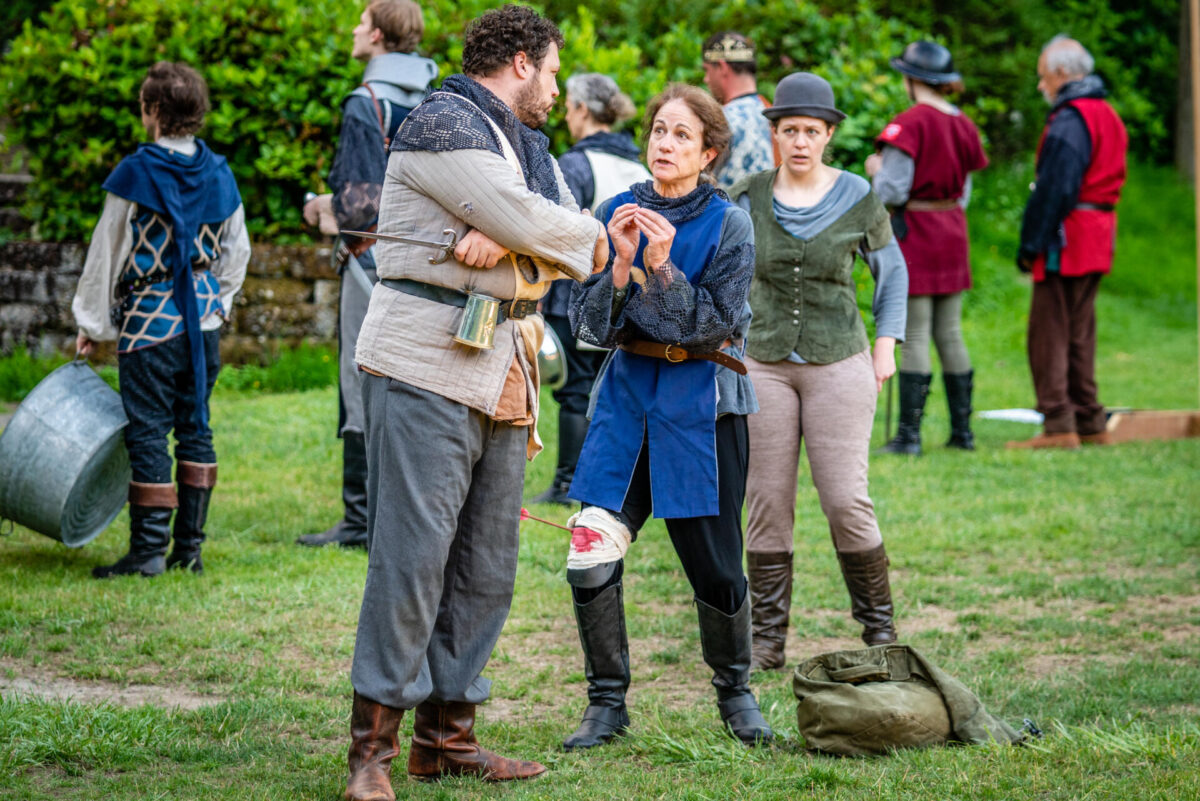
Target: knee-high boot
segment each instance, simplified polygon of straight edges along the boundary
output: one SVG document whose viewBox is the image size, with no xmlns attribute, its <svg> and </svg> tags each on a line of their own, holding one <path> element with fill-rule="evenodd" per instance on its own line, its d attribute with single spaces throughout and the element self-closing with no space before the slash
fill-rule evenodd
<svg viewBox="0 0 1200 801">
<path fill-rule="evenodd" d="M 773 740 L 774 734 L 762 715 L 756 699 L 748 686 L 751 656 L 751 621 L 749 592 L 734 615 L 728 615 L 696 598 L 703 656 L 714 674 L 712 682 L 717 692 L 718 706 L 722 720 L 731 733 L 747 745 L 763 744 Z"/>
<path fill-rule="evenodd" d="M 342 491 L 344 507 L 344 518 L 324 532 L 300 536 L 295 542 L 313 548 L 333 544 L 349 547 L 367 548 L 367 465 L 365 435 L 361 432 L 348 430 L 343 433 L 343 474 Z"/>
<path fill-rule="evenodd" d="M 112 565 L 98 566 L 92 569 L 93 577 L 102 579 L 117 576 L 137 574 L 147 577 L 157 576 L 166 570 L 165 557 L 171 534 L 170 524 L 173 511 L 179 505 L 175 489 L 171 484 L 150 484 L 130 482 L 130 544 L 128 553 Z"/>
<path fill-rule="evenodd" d="M 349 778 L 344 797 L 347 801 L 396 801 L 391 785 L 391 762 L 399 752 L 398 729 L 404 710 L 377 703 L 354 692 L 351 722 L 351 744 L 348 754 Z"/>
<path fill-rule="evenodd" d="M 921 455 L 920 427 L 924 409 L 932 378 L 931 374 L 899 372 L 900 413 L 897 434 L 893 439 L 880 449 L 880 452 L 913 455 Z"/>
<path fill-rule="evenodd" d="M 530 503 L 549 503 L 568 505 L 572 504 L 568 494 L 580 453 L 587 433 L 589 422 L 586 415 L 559 410 L 558 419 L 558 437 L 559 449 L 555 475 L 549 488 L 530 499 Z"/>
<path fill-rule="evenodd" d="M 793 582 L 793 556 L 792 552 L 778 553 L 761 553 L 750 551 L 746 553 L 751 605 L 752 633 L 752 648 L 751 671 L 780 669 L 786 665 L 785 647 L 790 613 L 791 594 Z"/>
<path fill-rule="evenodd" d="M 973 378 L 973 370 L 960 374 L 943 373 L 943 377 L 947 396 L 951 426 L 951 434 L 946 446 L 966 450 L 975 450 L 974 439 L 970 426 L 970 417 L 972 412 Z"/>
<path fill-rule="evenodd" d="M 623 606 L 623 587 L 619 581 L 588 602 L 574 604 L 580 639 L 584 654 L 589 703 L 579 727 L 563 741 L 564 750 L 585 749 L 604 744 L 616 736 L 624 734 L 630 723 L 625 703 L 625 695 L 630 682 L 629 654 Z"/>
<path fill-rule="evenodd" d="M 174 523 L 174 542 L 171 553 L 166 560 L 166 568 L 189 569 L 196 573 L 202 572 L 201 546 L 206 537 L 204 530 L 210 499 L 217 475 L 217 465 L 179 461 L 177 468 L 179 507 Z"/>
<path fill-rule="evenodd" d="M 897 640 L 893 622 L 893 607 L 888 574 L 888 561 L 884 545 L 880 544 L 876 548 L 863 552 L 838 553 L 838 557 L 852 604 L 852 617 L 863 626 L 862 640 L 869 646 L 892 643 Z"/>
</svg>

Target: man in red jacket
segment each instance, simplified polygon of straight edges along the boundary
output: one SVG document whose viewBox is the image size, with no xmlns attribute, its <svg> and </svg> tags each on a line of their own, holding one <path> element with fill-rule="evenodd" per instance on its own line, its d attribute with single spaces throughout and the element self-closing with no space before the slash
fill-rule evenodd
<svg viewBox="0 0 1200 801">
<path fill-rule="evenodd" d="M 1104 99 L 1107 89 L 1093 72 L 1094 59 L 1079 42 L 1060 35 L 1045 45 L 1038 63 L 1039 88 L 1052 107 L 1039 145 L 1035 185 L 1025 211 L 1017 260 L 1019 268 L 1032 274 L 1034 284 L 1028 330 L 1028 354 L 1039 411 L 1044 415 L 1043 432 L 1029 440 L 1007 443 L 1010 448 L 1076 448 L 1082 444 L 1108 444 L 1105 410 L 1099 401 L 1094 372 L 1096 336 L 1095 299 L 1102 276 L 1111 271 L 1116 233 L 1115 207 L 1126 175 L 1127 133 L 1119 116 Z"/>
</svg>

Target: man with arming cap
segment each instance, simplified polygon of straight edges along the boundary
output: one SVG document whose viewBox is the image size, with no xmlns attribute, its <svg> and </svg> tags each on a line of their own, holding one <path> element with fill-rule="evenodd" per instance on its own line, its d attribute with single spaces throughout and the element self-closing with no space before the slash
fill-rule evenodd
<svg viewBox="0 0 1200 801">
<path fill-rule="evenodd" d="M 304 205 L 305 221 L 331 234 L 340 230 L 369 230 L 376 225 L 389 144 L 406 115 L 423 99 L 438 70 L 434 62 L 413 53 L 425 29 L 420 7 L 410 0 L 377 0 L 366 7 L 352 33 L 352 57 L 367 63 L 362 82 L 342 100 L 343 119 L 336 154 L 327 181 L 333 192 L 314 197 Z M 316 547 L 332 544 L 366 548 L 367 530 L 366 459 L 361 388 L 354 353 L 358 335 L 376 277 L 373 240 L 345 235 L 334 250 L 335 268 L 340 277 L 338 320 L 339 367 L 338 434 L 343 444 L 342 492 L 344 517 L 324 532 L 299 536 L 298 544 Z"/>
<path fill-rule="evenodd" d="M 1036 181 L 1025 211 L 1017 260 L 1020 270 L 1031 273 L 1034 282 L 1028 329 L 1028 354 L 1039 411 L 1044 415 L 1043 432 L 1031 439 L 1008 443 L 1009 448 L 1077 448 L 1082 444 L 1109 444 L 1104 406 L 1099 402 L 1094 368 L 1096 341 L 1095 300 L 1102 276 L 1111 271 L 1116 239 L 1116 207 L 1126 175 L 1127 132 L 1119 116 L 1105 98 L 1107 90 L 1101 78 L 1093 74 L 1094 59 L 1078 41 L 1058 35 L 1045 46 L 1037 63 L 1038 87 L 1052 107 L 1038 149 Z"/>
<path fill-rule="evenodd" d="M 79 328 L 76 351 L 88 357 L 97 341 L 117 341 L 120 394 L 129 423 L 123 432 L 132 470 L 130 489 L 130 543 L 128 553 L 114 564 L 93 568 L 96 579 L 135 574 L 154 577 L 170 567 L 202 573 L 201 549 L 209 504 L 217 476 L 217 462 L 207 404 L 220 367 L 219 332 L 242 285 L 251 251 L 239 189 L 227 162 L 194 135 L 210 107 L 207 84 L 188 64 L 162 61 L 151 67 L 140 89 L 141 118 L 150 140 L 120 162 L 102 186 L 108 195 L 94 232 L 71 308 Z M 172 459 L 167 436 L 174 430 L 175 486 L 171 483 Z"/>
<path fill-rule="evenodd" d="M 718 186 L 727 191 L 741 178 L 778 165 L 770 128 L 762 113 L 767 104 L 758 93 L 756 78 L 756 52 L 748 37 L 733 31 L 725 31 L 712 35 L 703 45 L 704 82 L 716 100 L 721 103 L 733 137 L 727 156 L 717 169 L 716 178 Z"/>
<path fill-rule="evenodd" d="M 971 173 L 988 165 L 978 131 L 972 121 L 947 98 L 964 88 L 947 48 L 930 41 L 916 41 L 890 62 L 902 75 L 912 107 L 895 117 L 875 140 L 880 152 L 867 158 L 866 170 L 881 201 L 891 210 L 893 229 L 905 259 L 909 278 L 906 330 L 900 374 L 900 418 L 897 436 L 882 449 L 886 453 L 921 454 L 920 425 L 932 378 L 930 344 L 937 344 L 951 420 L 949 447 L 974 450 L 974 439 L 970 427 L 974 374 L 961 330 L 962 296 L 971 285 L 966 210 L 970 195 Z"/>
<path fill-rule="evenodd" d="M 516 574 L 524 462 L 541 448 L 536 437 L 538 402 L 537 356 L 543 329 L 535 306 L 553 279 L 581 280 L 607 263 L 608 239 L 602 223 L 580 213 L 539 129 L 555 103 L 562 33 L 530 8 L 509 5 L 487 12 L 468 25 L 463 43 L 462 74 L 452 75 L 407 117 L 392 144 L 380 207 L 379 233 L 428 242 L 445 241 L 450 228 L 458 240 L 450 256 L 426 246 L 381 239 L 376 246 L 377 283 L 359 336 L 355 358 L 362 369 L 368 473 L 368 567 L 351 672 L 354 692 L 346 799 L 395 799 L 390 780 L 391 760 L 399 753 L 398 728 L 405 709 L 415 712 L 407 773 L 422 780 L 465 774 L 492 781 L 530 778 L 546 771 L 539 763 L 505 758 L 481 748 L 474 731 L 476 707 L 488 698 L 490 681 L 481 675 L 509 612 Z M 488 303 L 496 303 L 490 346 L 462 324 Z"/>
</svg>

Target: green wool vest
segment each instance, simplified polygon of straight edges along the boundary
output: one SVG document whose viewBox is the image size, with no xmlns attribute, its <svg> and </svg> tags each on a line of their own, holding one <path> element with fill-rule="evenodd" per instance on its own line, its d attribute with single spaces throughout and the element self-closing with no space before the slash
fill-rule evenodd
<svg viewBox="0 0 1200 801">
<path fill-rule="evenodd" d="M 779 168 L 743 178 L 729 192 L 735 201 L 748 194 L 755 234 L 756 266 L 749 297 L 753 315 L 746 354 L 763 363 L 783 360 L 794 351 L 808 363 L 827 364 L 845 359 L 868 348 L 869 342 L 857 303 L 853 269 L 859 246 L 870 252 L 886 245 L 892 236 L 888 214 L 874 192 L 870 192 L 837 220 L 811 239 L 800 239 L 788 233 L 773 215 L 773 186 Z"/>
</svg>

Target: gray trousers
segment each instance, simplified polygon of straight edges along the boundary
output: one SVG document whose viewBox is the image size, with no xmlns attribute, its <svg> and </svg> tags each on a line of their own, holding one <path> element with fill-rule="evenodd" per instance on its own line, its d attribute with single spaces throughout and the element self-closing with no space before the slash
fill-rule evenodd
<svg viewBox="0 0 1200 801">
<path fill-rule="evenodd" d="M 374 270 L 363 270 L 354 256 L 350 256 L 349 262 L 343 270 L 340 287 L 338 320 L 340 417 L 338 435 L 342 436 L 347 431 L 364 432 L 363 406 L 360 376 L 355 359 L 358 335 L 367 312 L 373 283 L 377 280 Z"/>
<path fill-rule="evenodd" d="M 527 429 L 500 422 L 456 402 L 399 381 L 364 373 L 362 377 L 368 468 L 368 568 L 351 672 L 352 685 L 359 694 L 388 706 L 410 709 L 423 701 L 480 703 L 488 697 L 491 681 L 481 676 L 507 617 L 515 583 Z"/>
<path fill-rule="evenodd" d="M 944 374 L 961 374 L 970 372 L 972 367 L 962 334 L 961 323 L 963 292 L 944 295 L 909 296 L 907 306 L 906 338 L 901 347 L 901 366 L 905 372 L 923 374 L 932 373 L 932 361 L 930 351 L 930 339 L 936 345 Z"/>
</svg>

